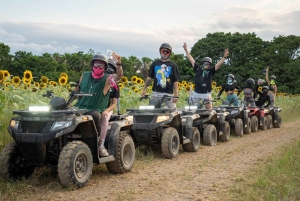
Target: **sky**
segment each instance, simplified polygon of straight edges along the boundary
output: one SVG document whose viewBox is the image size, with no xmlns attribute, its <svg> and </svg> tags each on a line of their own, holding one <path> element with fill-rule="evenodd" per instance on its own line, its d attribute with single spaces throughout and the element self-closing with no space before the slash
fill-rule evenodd
<svg viewBox="0 0 300 201">
<path fill-rule="evenodd" d="M 87 53 L 90 49 L 105 54 L 109 49 L 125 57 L 134 56 L 139 58 L 146 57 L 153 59 L 159 57 L 159 48 L 162 43 L 169 43 L 173 48 L 173 52 L 177 54 L 184 54 L 182 46 L 185 41 L 189 49 L 199 40 L 206 37 L 208 33 L 220 32 L 229 33 L 254 33 L 263 40 L 270 41 L 275 37 L 293 35 L 300 36 L 300 0 L 189 0 L 84 0 L 20 0 L 16 1 L 0 0 L 0 42 L 10 47 L 10 54 L 20 51 L 32 52 L 35 56 L 45 53 L 76 53 L 80 51 Z"/>
</svg>

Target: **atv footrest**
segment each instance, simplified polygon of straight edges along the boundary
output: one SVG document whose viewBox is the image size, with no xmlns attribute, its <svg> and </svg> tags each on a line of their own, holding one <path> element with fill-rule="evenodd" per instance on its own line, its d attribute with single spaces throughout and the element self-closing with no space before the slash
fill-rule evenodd
<svg viewBox="0 0 300 201">
<path fill-rule="evenodd" d="M 100 164 L 110 162 L 115 160 L 115 157 L 112 155 L 111 155 L 107 157 L 99 157 L 99 162 Z"/>
<path fill-rule="evenodd" d="M 184 141 L 183 139 L 183 144 L 186 144 L 191 142 L 190 139 L 185 139 Z"/>
</svg>

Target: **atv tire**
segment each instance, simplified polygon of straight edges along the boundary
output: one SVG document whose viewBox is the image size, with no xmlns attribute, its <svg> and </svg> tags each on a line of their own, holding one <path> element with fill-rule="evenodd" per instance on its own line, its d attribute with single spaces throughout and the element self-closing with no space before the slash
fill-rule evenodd
<svg viewBox="0 0 300 201">
<path fill-rule="evenodd" d="M 251 121 L 249 117 L 248 119 L 248 123 L 247 127 L 244 127 L 244 134 L 250 134 L 251 132 Z"/>
<path fill-rule="evenodd" d="M 172 127 L 167 127 L 169 128 L 163 129 L 163 130 L 161 142 L 161 147 L 163 156 L 168 159 L 171 159 L 177 156 L 179 152 L 180 144 L 179 134 L 178 133 L 176 129 Z"/>
<path fill-rule="evenodd" d="M 35 166 L 30 166 L 28 162 L 25 160 L 17 146 L 16 142 L 11 142 L 5 146 L 1 152 L 0 157 L 0 169 L 1 177 L 2 175 L 5 180 L 20 180 L 24 177 L 26 178 L 30 177 L 33 173 L 35 169 Z"/>
<path fill-rule="evenodd" d="M 235 132 L 236 136 L 242 137 L 244 132 L 243 123 L 242 119 L 239 118 L 235 120 L 235 126 L 234 124 Z"/>
<path fill-rule="evenodd" d="M 189 143 L 183 144 L 182 147 L 183 145 L 183 150 L 187 152 L 197 152 L 200 146 L 200 133 L 198 129 L 199 128 L 193 127 L 192 130 L 192 135 Z"/>
<path fill-rule="evenodd" d="M 91 152 L 88 146 L 84 142 L 80 141 L 73 141 L 64 146 L 59 156 L 58 165 L 58 175 L 61 182 L 64 186 L 69 186 L 74 185 L 79 188 L 85 186 L 89 179 L 92 173 L 93 165 L 93 160 Z"/>
<path fill-rule="evenodd" d="M 267 129 L 271 129 L 272 127 L 272 116 L 271 115 L 267 115 Z"/>
<path fill-rule="evenodd" d="M 251 119 L 251 132 L 257 132 L 258 128 L 258 118 L 256 116 L 252 116 Z"/>
<path fill-rule="evenodd" d="M 215 146 L 217 143 L 217 132 L 216 127 L 212 124 L 208 124 L 205 128 L 203 134 L 203 144 L 206 145 L 211 146 Z"/>
<path fill-rule="evenodd" d="M 267 128 L 268 121 L 266 116 L 265 118 L 264 116 L 263 125 L 261 125 L 258 127 L 262 130 L 266 130 Z"/>
<path fill-rule="evenodd" d="M 278 115 L 278 120 L 276 123 L 273 119 L 273 127 L 276 128 L 280 128 L 281 126 L 281 117 L 282 116 Z"/>
<path fill-rule="evenodd" d="M 219 135 L 219 140 L 222 142 L 228 142 L 230 137 L 230 126 L 228 122 L 226 120 L 225 125 L 225 129 L 224 127 L 225 132 L 223 132 L 223 133 L 220 137 Z"/>
<path fill-rule="evenodd" d="M 133 165 L 135 158 L 135 148 L 133 140 L 131 136 L 127 134 L 120 134 L 118 142 L 116 154 L 115 159 L 116 160 L 105 164 L 109 172 L 112 173 L 122 174 L 130 171 Z"/>
</svg>

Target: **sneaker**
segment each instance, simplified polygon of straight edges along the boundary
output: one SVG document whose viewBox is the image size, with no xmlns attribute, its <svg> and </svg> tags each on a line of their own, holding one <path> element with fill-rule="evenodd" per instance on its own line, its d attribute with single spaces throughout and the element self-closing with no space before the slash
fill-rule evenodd
<svg viewBox="0 0 300 201">
<path fill-rule="evenodd" d="M 99 149 L 99 153 L 100 157 L 105 157 L 109 156 L 109 155 L 106 149 L 104 148 L 106 147 L 100 147 Z"/>
</svg>

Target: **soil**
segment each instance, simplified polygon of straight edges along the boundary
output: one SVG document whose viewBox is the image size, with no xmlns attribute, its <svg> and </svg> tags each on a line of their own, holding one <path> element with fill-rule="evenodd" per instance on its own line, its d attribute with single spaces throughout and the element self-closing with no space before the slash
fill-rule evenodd
<svg viewBox="0 0 300 201">
<path fill-rule="evenodd" d="M 91 179 L 84 188 L 78 189 L 67 189 L 61 187 L 57 178 L 50 180 L 48 184 L 32 187 L 30 195 L 20 195 L 19 199 L 26 200 L 123 200 L 153 201 L 164 200 L 176 200 L 180 201 L 185 200 L 200 201 L 205 200 L 224 200 L 224 196 L 235 183 L 238 178 L 246 176 L 250 170 L 265 162 L 269 157 L 274 156 L 279 153 L 279 148 L 300 139 L 300 121 L 299 120 L 282 124 L 281 128 L 273 128 L 248 134 L 246 134 L 242 137 L 231 136 L 229 142 L 222 143 L 218 142 L 216 146 L 203 146 L 195 153 L 186 153 L 181 150 L 177 158 L 171 159 L 164 159 L 162 155 L 158 153 L 155 157 L 140 157 L 136 160 L 132 169 L 129 173 L 118 175 L 108 173 L 104 165 L 97 166 L 95 165 Z"/>
</svg>

